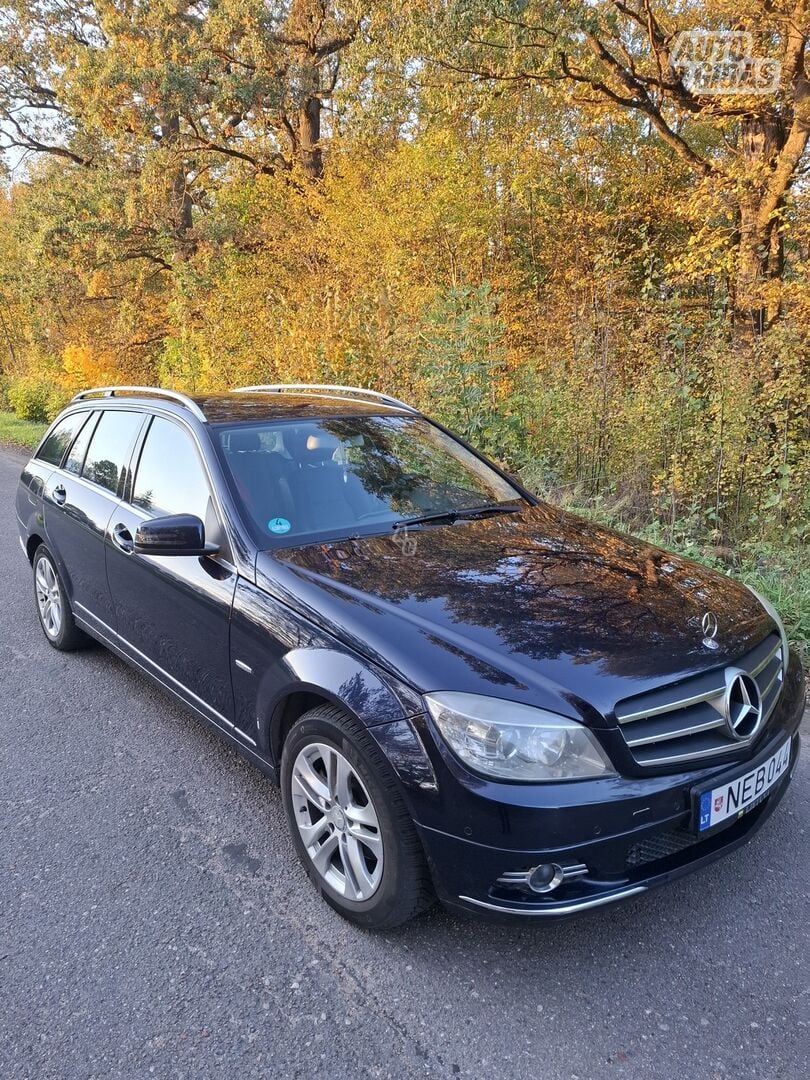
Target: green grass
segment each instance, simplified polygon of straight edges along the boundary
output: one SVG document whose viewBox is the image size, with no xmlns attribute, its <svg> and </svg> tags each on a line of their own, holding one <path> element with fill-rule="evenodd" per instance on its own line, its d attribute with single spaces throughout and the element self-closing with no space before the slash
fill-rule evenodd
<svg viewBox="0 0 810 1080">
<path fill-rule="evenodd" d="M 33 449 L 39 442 L 47 426 L 43 423 L 18 419 L 13 413 L 0 411 L 0 445 L 9 445 L 26 449 Z"/>
</svg>

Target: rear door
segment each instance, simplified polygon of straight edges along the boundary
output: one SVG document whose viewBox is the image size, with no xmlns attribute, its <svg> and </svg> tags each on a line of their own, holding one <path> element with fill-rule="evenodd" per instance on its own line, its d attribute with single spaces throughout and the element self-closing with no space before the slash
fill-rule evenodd
<svg viewBox="0 0 810 1080">
<path fill-rule="evenodd" d="M 143 413 L 132 410 L 110 409 L 91 412 L 79 431 L 63 464 L 48 475 L 43 492 L 45 533 L 64 577 L 74 613 L 78 619 L 108 635 L 113 627 L 114 619 L 105 566 L 104 542 L 107 525 L 119 500 L 138 433 L 144 421 Z"/>
<path fill-rule="evenodd" d="M 229 652 L 229 625 L 237 574 L 229 559 L 226 536 L 220 525 L 202 455 L 190 430 L 177 421 L 159 415 L 152 418 L 141 449 L 127 501 L 120 503 L 108 523 L 107 569 L 117 629 L 139 663 L 184 694 L 211 719 L 232 729 L 233 704 Z M 132 551 L 131 542 L 139 525 L 146 519 L 181 513 L 195 514 L 205 522 L 207 538 L 224 544 L 220 554 L 212 557 L 143 555 Z"/>
<path fill-rule="evenodd" d="M 61 467 L 68 450 L 90 415 L 87 409 L 71 411 L 56 422 L 22 472 L 16 498 L 17 515 L 24 545 L 32 535 L 42 539 L 44 527 L 44 512 L 43 495 L 48 478 L 55 470 Z M 58 552 L 53 552 L 58 561 Z"/>
</svg>

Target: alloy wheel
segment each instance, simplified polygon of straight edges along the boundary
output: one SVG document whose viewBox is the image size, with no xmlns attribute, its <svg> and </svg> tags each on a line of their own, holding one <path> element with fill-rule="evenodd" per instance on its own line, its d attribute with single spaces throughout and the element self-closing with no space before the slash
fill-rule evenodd
<svg viewBox="0 0 810 1080">
<path fill-rule="evenodd" d="M 366 787 L 354 767 L 335 747 L 317 742 L 305 746 L 296 757 L 290 779 L 292 801 L 295 813 L 295 821 L 305 848 L 319 876 L 345 899 L 356 902 L 368 900 L 379 886 L 383 872 L 383 845 L 378 817 Z"/>
<path fill-rule="evenodd" d="M 59 581 L 54 568 L 47 556 L 43 556 L 38 561 L 35 575 L 36 595 L 39 612 L 44 630 L 50 639 L 58 637 L 62 624 L 62 599 Z"/>
</svg>

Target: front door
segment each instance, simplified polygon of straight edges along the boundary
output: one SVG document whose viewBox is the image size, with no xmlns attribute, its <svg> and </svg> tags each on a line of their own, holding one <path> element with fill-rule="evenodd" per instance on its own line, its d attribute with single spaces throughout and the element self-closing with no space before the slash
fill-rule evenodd
<svg viewBox="0 0 810 1080">
<path fill-rule="evenodd" d="M 238 575 L 227 559 L 227 552 L 211 557 L 142 555 L 131 550 L 136 530 L 145 519 L 188 512 L 203 519 L 210 540 L 219 527 L 207 477 L 195 440 L 184 425 L 157 415 L 151 421 L 135 470 L 130 501 L 121 503 L 109 521 L 107 533 L 107 571 L 118 633 L 138 663 L 159 677 L 217 723 L 232 728 L 233 706 L 229 652 L 230 614 Z"/>
</svg>

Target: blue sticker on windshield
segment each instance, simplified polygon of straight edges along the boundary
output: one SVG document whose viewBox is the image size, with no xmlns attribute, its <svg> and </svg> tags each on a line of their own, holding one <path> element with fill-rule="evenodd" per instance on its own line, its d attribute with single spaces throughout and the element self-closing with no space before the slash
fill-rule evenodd
<svg viewBox="0 0 810 1080">
<path fill-rule="evenodd" d="M 268 527 L 271 532 L 275 534 L 283 534 L 289 532 L 291 524 L 288 520 L 282 517 L 277 517 L 268 521 Z"/>
</svg>

